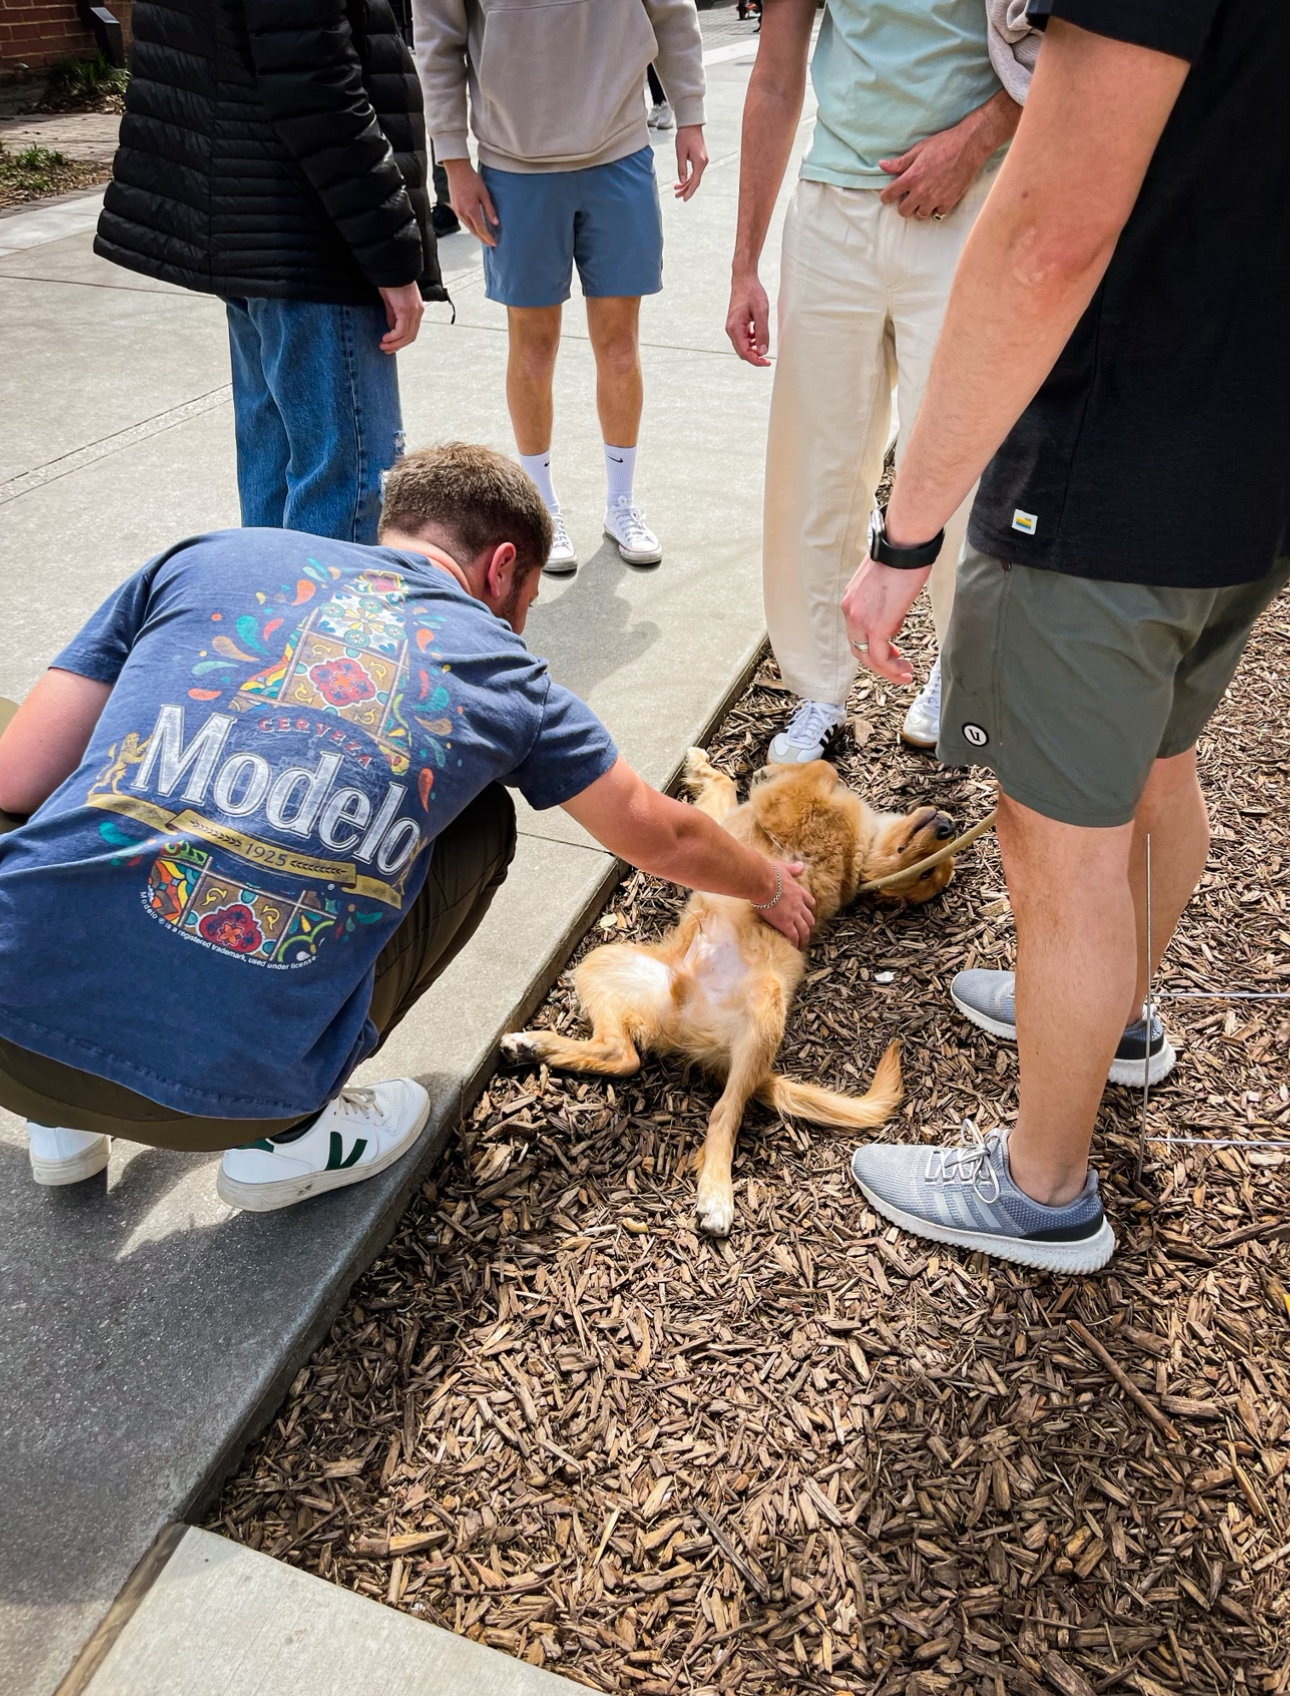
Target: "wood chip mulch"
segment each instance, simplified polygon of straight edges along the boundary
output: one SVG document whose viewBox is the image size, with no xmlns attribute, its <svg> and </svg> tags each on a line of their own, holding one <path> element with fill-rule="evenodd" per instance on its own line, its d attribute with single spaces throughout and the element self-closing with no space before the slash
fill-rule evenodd
<svg viewBox="0 0 1290 1696">
<path fill-rule="evenodd" d="M 1142 1183 L 1133 1180 L 1140 1099 L 1109 1088 L 1095 1145 L 1120 1250 L 1101 1275 L 1060 1280 L 901 1237 L 864 1209 L 847 1177 L 848 1137 L 749 1111 L 736 1160 L 736 1229 L 724 1244 L 694 1234 L 687 1167 L 716 1089 L 653 1059 L 619 1086 L 535 1072 L 499 1075 L 261 1439 L 212 1512 L 211 1527 L 329 1579 L 604 1691 L 1034 1695 L 1290 1692 L 1289 1149 L 1151 1145 Z M 970 1115 L 984 1128 L 1015 1113 L 1016 1060 L 953 1013 L 946 986 L 958 968 L 1011 962 L 1011 920 L 992 838 L 983 841 L 942 898 L 915 912 L 859 905 L 816 945 L 781 1058 L 787 1071 L 858 1090 L 890 1037 L 903 1036 L 908 1101 L 886 1135 L 939 1140 Z M 1286 909 L 1290 601 L 1265 616 L 1242 673 L 1201 746 L 1216 828 L 1212 862 L 1161 979 L 1163 989 L 1290 990 L 1290 915 Z M 1151 1128 L 1160 1134 L 1290 1140 L 1289 1002 L 1166 1003 L 1180 1065 L 1154 1097 Z M 879 803 L 933 800 L 966 824 L 992 803 L 984 773 L 945 771 L 896 743 L 902 701 L 873 685 L 856 694 L 857 742 L 840 755 L 848 776 Z M 786 702 L 769 662 L 713 742 L 716 761 L 740 777 L 753 770 Z M 589 938 L 655 936 L 675 915 L 679 892 L 633 874 Z M 538 1019 L 575 1028 L 571 991 L 561 982 Z"/>
</svg>

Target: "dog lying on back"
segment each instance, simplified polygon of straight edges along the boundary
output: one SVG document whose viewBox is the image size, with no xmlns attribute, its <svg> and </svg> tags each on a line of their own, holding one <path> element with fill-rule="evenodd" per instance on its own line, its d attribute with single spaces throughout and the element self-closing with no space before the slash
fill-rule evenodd
<svg viewBox="0 0 1290 1696">
<path fill-rule="evenodd" d="M 695 892 L 676 926 L 656 945 L 612 944 L 595 949 L 578 966 L 573 983 L 593 1032 L 587 1040 L 572 1040 L 545 1029 L 504 1035 L 502 1053 L 509 1062 L 543 1062 L 562 1070 L 622 1077 L 638 1071 L 642 1050 L 675 1054 L 725 1081 L 711 1115 L 699 1167 L 696 1203 L 700 1226 L 716 1235 L 728 1235 L 734 1217 L 731 1159 L 745 1106 L 754 1097 L 784 1115 L 842 1128 L 867 1129 L 883 1123 L 902 1098 L 897 1042 L 887 1047 L 864 1097 L 848 1096 L 784 1077 L 773 1069 L 793 996 L 805 970 L 805 956 L 742 900 Z M 801 879 L 814 895 L 817 930 L 853 898 L 860 884 L 926 858 L 954 833 L 950 820 L 927 805 L 904 815 L 876 813 L 840 782 L 836 769 L 825 761 L 765 767 L 755 778 L 748 802 L 739 806 L 734 783 L 714 767 L 702 749 L 690 749 L 683 778 L 696 804 L 745 844 L 769 858 L 805 863 Z M 885 892 L 893 899 L 920 903 L 942 890 L 953 876 L 948 860 Z"/>
</svg>

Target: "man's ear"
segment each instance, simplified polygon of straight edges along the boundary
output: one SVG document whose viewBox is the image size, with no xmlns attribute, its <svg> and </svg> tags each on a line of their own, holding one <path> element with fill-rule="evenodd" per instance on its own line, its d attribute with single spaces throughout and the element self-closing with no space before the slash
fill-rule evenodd
<svg viewBox="0 0 1290 1696">
<path fill-rule="evenodd" d="M 486 558 L 485 569 L 485 584 L 489 598 L 504 604 L 508 598 L 513 587 L 517 554 L 515 546 L 508 541 L 497 545 Z"/>
</svg>

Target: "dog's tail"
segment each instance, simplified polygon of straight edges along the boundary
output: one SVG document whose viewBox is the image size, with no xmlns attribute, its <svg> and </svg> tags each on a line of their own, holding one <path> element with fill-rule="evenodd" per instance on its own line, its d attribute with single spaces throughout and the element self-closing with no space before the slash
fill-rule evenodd
<svg viewBox="0 0 1290 1696">
<path fill-rule="evenodd" d="M 884 1052 L 876 1068 L 870 1087 L 863 1097 L 848 1096 L 772 1073 L 756 1093 L 759 1100 L 786 1116 L 798 1117 L 817 1124 L 855 1129 L 873 1128 L 883 1123 L 900 1103 L 903 1093 L 899 1058 L 900 1042 L 894 1040 Z"/>
</svg>

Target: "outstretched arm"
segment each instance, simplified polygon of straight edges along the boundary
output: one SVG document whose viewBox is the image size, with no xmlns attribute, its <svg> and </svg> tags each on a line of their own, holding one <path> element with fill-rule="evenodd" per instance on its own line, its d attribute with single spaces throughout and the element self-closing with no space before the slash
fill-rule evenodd
<svg viewBox="0 0 1290 1696">
<path fill-rule="evenodd" d="M 77 768 L 112 688 L 107 684 L 65 671 L 50 669 L 40 678 L 0 738 L 0 810 L 23 817 L 35 811 Z"/>
<path fill-rule="evenodd" d="M 924 397 L 901 462 L 886 515 L 891 541 L 908 545 L 926 541 L 945 525 L 1046 377 L 1101 281 L 1189 67 L 1182 58 L 1101 36 L 1054 18 L 1047 32 L 1015 140 L 960 258 Z M 895 682 L 910 682 L 910 666 L 890 644 L 929 572 L 891 570 L 865 558 L 842 600 L 851 641 L 870 644 L 862 656 L 872 669 Z"/>
<path fill-rule="evenodd" d="M 775 864 L 743 846 L 701 810 L 664 796 L 646 784 L 621 756 L 609 771 L 564 805 L 565 810 L 608 850 L 640 869 L 688 887 L 760 903 L 771 901 L 776 891 Z M 779 864 L 782 897 L 761 915 L 798 947 L 804 946 L 812 929 L 814 902 L 811 894 L 794 880 L 801 864 Z"/>
</svg>

